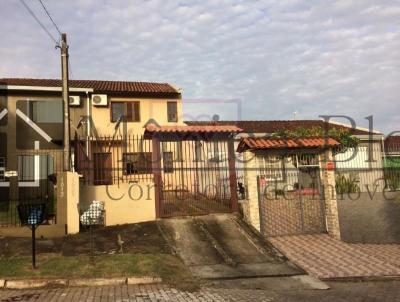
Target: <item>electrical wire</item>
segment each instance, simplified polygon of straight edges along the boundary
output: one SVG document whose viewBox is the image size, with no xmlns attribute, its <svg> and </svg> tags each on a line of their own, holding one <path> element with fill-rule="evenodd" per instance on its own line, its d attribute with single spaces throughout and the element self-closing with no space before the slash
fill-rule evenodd
<svg viewBox="0 0 400 302">
<path fill-rule="evenodd" d="M 42 6 L 47 15 L 56 29 L 61 36 L 62 33 L 57 25 L 51 16 L 49 12 L 42 1 L 43 0 L 38 0 Z"/>
<path fill-rule="evenodd" d="M 31 9 L 25 2 L 24 0 L 20 0 L 21 4 L 22 3 L 29 13 L 36 21 L 46 33 L 50 38 L 56 45 L 57 46 L 59 46 L 59 43 L 55 38 L 44 25 L 35 14 Z"/>
</svg>

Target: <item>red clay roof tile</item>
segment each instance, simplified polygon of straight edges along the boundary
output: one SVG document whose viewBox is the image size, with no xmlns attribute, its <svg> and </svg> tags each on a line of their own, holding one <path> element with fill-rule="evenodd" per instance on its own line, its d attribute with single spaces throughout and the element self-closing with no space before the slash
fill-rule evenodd
<svg viewBox="0 0 400 302">
<path fill-rule="evenodd" d="M 136 95 L 145 96 L 177 96 L 181 93 L 168 83 L 135 82 L 121 81 L 84 80 L 70 80 L 69 83 L 71 88 L 92 88 L 95 93 L 102 93 L 122 95 L 132 96 Z M 21 78 L 0 78 L 0 85 L 29 86 L 59 87 L 61 87 L 61 80 L 57 79 L 43 79 Z"/>
<path fill-rule="evenodd" d="M 312 148 L 331 147 L 338 146 L 341 144 L 332 138 L 316 137 L 305 137 L 301 138 L 242 138 L 237 148 L 238 152 L 242 152 L 246 150 L 255 150 L 278 149 L 282 149 L 305 148 Z"/>
<path fill-rule="evenodd" d="M 158 126 L 154 124 L 149 124 L 145 127 L 147 132 L 156 133 L 237 133 L 243 130 L 233 125 L 214 126 L 210 125 L 206 126 L 184 126 L 186 125 L 180 126 Z"/>
<path fill-rule="evenodd" d="M 334 123 L 328 123 L 322 120 L 263 120 L 261 121 L 216 121 L 218 122 L 210 121 L 184 121 L 188 125 L 231 125 L 235 125 L 240 128 L 246 133 L 263 133 L 272 134 L 284 130 L 294 130 L 297 128 L 305 128 L 310 129 L 316 127 L 320 127 L 325 129 L 325 127 L 339 129 L 347 129 L 351 134 L 356 135 L 368 135 L 370 131 L 357 128 L 351 128 L 351 127 Z"/>
</svg>

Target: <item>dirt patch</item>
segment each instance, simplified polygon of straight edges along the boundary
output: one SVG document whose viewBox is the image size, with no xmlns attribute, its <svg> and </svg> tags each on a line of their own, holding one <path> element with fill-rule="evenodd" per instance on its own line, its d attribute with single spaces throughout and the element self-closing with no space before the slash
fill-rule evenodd
<svg viewBox="0 0 400 302">
<path fill-rule="evenodd" d="M 111 254 L 118 253 L 120 248 L 118 244 L 118 236 L 119 234 L 123 242 L 123 252 L 132 254 L 136 253 L 147 254 L 171 254 L 170 248 L 160 233 L 156 222 L 145 222 L 136 224 L 115 226 L 95 229 L 91 232 L 88 230 L 79 234 L 67 236 L 63 238 L 55 239 L 37 238 L 37 254 L 58 253 L 66 256 L 89 255 L 92 245 L 94 254 Z M 28 256 L 31 252 L 31 238 L 0 237 L 0 257 L 21 256 Z"/>
</svg>

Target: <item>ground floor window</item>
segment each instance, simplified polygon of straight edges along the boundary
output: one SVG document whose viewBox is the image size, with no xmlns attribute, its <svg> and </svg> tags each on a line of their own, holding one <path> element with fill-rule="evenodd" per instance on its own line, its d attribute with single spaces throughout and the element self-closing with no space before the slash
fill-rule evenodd
<svg viewBox="0 0 400 302">
<path fill-rule="evenodd" d="M 124 153 L 123 156 L 124 170 L 124 174 L 130 175 L 131 174 L 151 174 L 152 172 L 152 153 L 150 152 L 134 152 L 132 153 Z"/>
<path fill-rule="evenodd" d="M 41 155 L 18 155 L 18 175 L 19 181 L 31 182 L 31 181 L 47 179 L 49 175 L 54 174 L 54 163 L 52 155 L 43 154 Z"/>
<path fill-rule="evenodd" d="M 173 152 L 163 152 L 163 165 L 164 173 L 173 173 Z"/>
</svg>

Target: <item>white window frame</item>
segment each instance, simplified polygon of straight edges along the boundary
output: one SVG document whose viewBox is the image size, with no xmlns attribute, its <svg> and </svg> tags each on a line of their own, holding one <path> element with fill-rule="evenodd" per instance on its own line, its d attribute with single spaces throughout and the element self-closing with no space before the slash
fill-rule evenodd
<svg viewBox="0 0 400 302">
<path fill-rule="evenodd" d="M 5 176 L 6 162 L 6 158 L 4 157 L 0 157 L 0 182 L 5 182 Z"/>
</svg>

